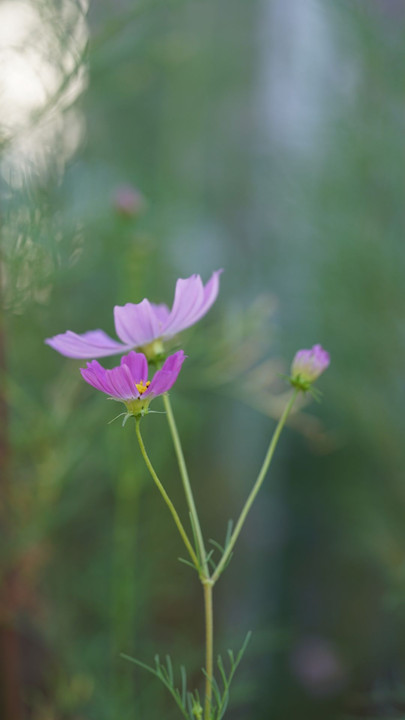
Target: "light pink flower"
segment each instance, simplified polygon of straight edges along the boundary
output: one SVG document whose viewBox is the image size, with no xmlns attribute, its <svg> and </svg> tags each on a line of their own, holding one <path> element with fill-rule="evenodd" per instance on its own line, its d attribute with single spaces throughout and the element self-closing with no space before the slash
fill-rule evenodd
<svg viewBox="0 0 405 720">
<path fill-rule="evenodd" d="M 95 330 L 80 334 L 70 331 L 48 338 L 45 342 L 64 356 L 82 359 L 103 357 L 126 352 L 135 348 L 145 349 L 148 355 L 153 356 L 157 351 L 148 352 L 148 347 L 155 343 L 162 343 L 199 321 L 208 311 L 216 300 L 219 289 L 219 277 L 222 271 L 218 270 L 214 272 L 204 287 L 200 275 L 193 275 L 188 278 L 177 280 L 173 305 L 171 311 L 165 304 L 155 304 L 146 299 L 137 304 L 129 303 L 123 306 L 115 306 L 114 311 L 115 328 L 119 341 L 112 339 L 103 330 Z"/>
</svg>

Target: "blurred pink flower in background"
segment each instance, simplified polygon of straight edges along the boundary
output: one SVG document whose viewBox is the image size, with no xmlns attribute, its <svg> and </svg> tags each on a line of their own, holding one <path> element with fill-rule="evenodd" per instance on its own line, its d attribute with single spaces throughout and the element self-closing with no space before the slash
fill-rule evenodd
<svg viewBox="0 0 405 720">
<path fill-rule="evenodd" d="M 146 204 L 145 199 L 141 193 L 134 187 L 130 185 L 122 185 L 117 188 L 114 194 L 113 201 L 113 205 L 118 214 L 128 218 L 134 217 L 144 210 Z"/>
<path fill-rule="evenodd" d="M 347 671 L 332 643 L 322 637 L 314 636 L 308 636 L 300 641 L 294 648 L 290 656 L 290 665 L 293 673 L 300 683 L 309 693 L 319 696 L 325 696 L 337 693 L 344 687 L 347 676 Z"/>
</svg>

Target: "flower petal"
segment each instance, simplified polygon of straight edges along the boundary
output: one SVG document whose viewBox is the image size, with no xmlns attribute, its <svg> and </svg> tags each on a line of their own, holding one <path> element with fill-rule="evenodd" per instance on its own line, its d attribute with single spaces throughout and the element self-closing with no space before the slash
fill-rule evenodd
<svg viewBox="0 0 405 720">
<path fill-rule="evenodd" d="M 171 388 L 177 379 L 183 363 L 186 358 L 183 350 L 180 350 L 167 358 L 161 369 L 156 372 L 147 391 L 144 394 L 145 397 L 150 395 L 155 396 L 165 393 Z"/>
<path fill-rule="evenodd" d="M 45 340 L 45 343 L 63 355 L 68 357 L 82 359 L 102 357 L 121 353 L 129 349 L 133 345 L 127 346 L 110 338 L 106 333 L 101 330 L 95 330 L 80 334 L 70 331 L 66 332 Z"/>
<path fill-rule="evenodd" d="M 131 351 L 128 355 L 121 357 L 121 365 L 126 365 L 129 369 L 132 380 L 134 385 L 140 382 L 146 382 L 148 378 L 148 365 L 147 360 L 144 354 Z"/>
<path fill-rule="evenodd" d="M 131 376 L 130 368 L 125 364 L 106 371 L 108 378 L 113 390 L 112 396 L 118 399 L 125 400 L 133 399 L 138 397 L 138 394 Z"/>
<path fill-rule="evenodd" d="M 80 369 L 83 378 L 92 386 L 108 395 L 120 400 L 136 399 L 139 395 L 136 389 L 134 380 L 133 380 L 130 369 L 127 364 L 121 362 L 121 365 L 110 370 L 107 370 L 100 365 L 97 360 L 90 362 L 85 369 Z"/>
<path fill-rule="evenodd" d="M 162 326 L 166 323 L 170 314 L 170 313 L 169 309 L 167 305 L 163 303 L 159 304 L 150 303 L 152 307 Z"/>
<path fill-rule="evenodd" d="M 192 325 L 205 315 L 215 301 L 218 294 L 219 286 L 219 277 L 222 271 L 222 269 L 214 272 L 205 288 L 199 275 L 194 275 L 186 279 L 179 279 L 176 284 L 175 297 L 172 310 L 162 333 L 165 338 L 169 338 Z"/>
<path fill-rule="evenodd" d="M 204 296 L 204 291 L 202 282 L 200 276 L 196 275 L 192 275 L 191 277 L 177 280 L 173 305 L 167 322 L 163 329 L 164 337 L 170 337 L 176 334 L 186 327 L 193 323 L 188 321 L 192 316 L 196 307 L 199 307 L 203 300 Z"/>
<path fill-rule="evenodd" d="M 204 315 L 208 311 L 215 301 L 218 295 L 219 289 L 219 278 L 223 271 L 222 269 L 218 269 L 220 270 L 214 271 L 210 279 L 207 283 L 204 289 L 204 301 L 200 309 L 198 319 Z"/>
<path fill-rule="evenodd" d="M 80 371 L 82 376 L 88 384 L 92 385 L 95 388 L 109 395 L 112 394 L 112 388 L 107 376 L 107 371 L 95 360 L 87 364 L 85 369 L 81 368 Z"/>
<path fill-rule="evenodd" d="M 165 317 L 164 306 L 155 305 L 145 299 L 138 304 L 128 303 L 123 306 L 115 306 L 114 311 L 114 315 L 116 331 L 119 338 L 130 347 L 140 347 L 147 344 L 160 337 L 162 333 L 163 319 Z"/>
</svg>

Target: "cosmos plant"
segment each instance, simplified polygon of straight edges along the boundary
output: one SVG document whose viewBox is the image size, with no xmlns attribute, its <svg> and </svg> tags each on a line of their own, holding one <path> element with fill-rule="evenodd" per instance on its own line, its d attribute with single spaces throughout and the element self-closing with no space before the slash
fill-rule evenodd
<svg viewBox="0 0 405 720">
<path fill-rule="evenodd" d="M 135 429 L 141 453 L 148 469 L 171 514 L 185 546 L 188 557 L 182 560 L 196 570 L 203 589 L 205 614 L 205 665 L 203 672 L 205 679 L 204 695 L 200 698 L 199 690 L 188 690 L 185 667 L 181 666 L 181 688 L 177 689 L 170 657 L 163 664 L 156 655 L 154 665 L 148 665 L 137 659 L 123 656 L 160 679 L 172 696 L 182 716 L 188 720 L 222 720 L 227 710 L 231 683 L 249 640 L 250 632 L 237 655 L 230 651 L 226 662 L 219 656 L 214 670 L 213 588 L 228 565 L 235 545 L 250 509 L 265 479 L 281 433 L 298 395 L 304 393 L 320 394 L 312 385 L 330 364 L 330 356 L 319 344 L 309 349 L 299 350 L 294 357 L 288 381 L 293 388 L 272 436 L 261 467 L 235 525 L 229 524 L 224 546 L 215 543 L 216 549 L 220 551 L 220 560 L 215 564 L 212 549 L 207 551 L 168 391 L 172 389 L 177 380 L 186 357 L 182 349 L 168 356 L 168 344 L 172 338 L 199 321 L 209 310 L 217 298 L 221 271 L 215 271 L 205 286 L 199 275 L 177 280 L 172 310 L 163 304 L 155 304 L 146 299 L 137 304 L 129 303 L 114 308 L 115 329 L 119 340 L 114 340 L 101 330 L 92 330 L 81 335 L 68 331 L 46 340 L 47 344 L 67 357 L 91 360 L 80 372 L 86 382 L 112 399 L 121 402 L 125 406 L 123 425 L 132 417 L 135 421 Z M 156 472 L 145 448 L 140 428 L 143 418 L 150 413 L 150 403 L 161 395 L 176 454 L 191 521 L 191 533 L 186 530 L 174 505 Z M 95 359 L 123 353 L 119 365 L 107 370 Z M 153 377 L 148 364 L 155 370 Z"/>
</svg>

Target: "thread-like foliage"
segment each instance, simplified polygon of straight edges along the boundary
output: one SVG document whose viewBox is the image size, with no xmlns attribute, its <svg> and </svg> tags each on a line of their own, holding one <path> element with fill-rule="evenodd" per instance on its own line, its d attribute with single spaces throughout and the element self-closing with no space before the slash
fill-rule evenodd
<svg viewBox="0 0 405 720">
<path fill-rule="evenodd" d="M 251 638 L 252 633 L 249 631 L 240 650 L 235 658 L 234 654 L 232 650 L 228 650 L 229 666 L 228 672 L 226 669 L 221 655 L 218 656 L 217 663 L 222 682 L 222 689 L 214 677 L 212 682 L 214 701 L 212 713 L 212 720 L 221 720 L 224 716 L 228 706 L 230 694 L 230 687 L 235 673 L 241 661 Z"/>
<path fill-rule="evenodd" d="M 214 573 L 219 562 L 227 549 L 231 539 L 233 526 L 233 521 L 229 520 L 228 522 L 226 535 L 224 545 L 223 545 L 212 539 L 208 540 L 213 547 L 205 556 L 205 563 Z M 196 550 L 199 565 L 198 567 L 189 560 L 182 557 L 178 557 L 178 560 L 182 563 L 189 566 L 198 572 L 200 571 L 202 564 L 199 554 L 198 546 L 193 518 L 190 513 L 190 519 L 194 540 L 194 546 Z M 222 572 L 228 565 L 233 556 L 231 552 L 222 570 Z M 221 554 L 218 562 L 213 556 L 216 550 Z"/>
<path fill-rule="evenodd" d="M 137 659 L 122 653 L 121 657 L 131 662 L 152 674 L 160 680 L 172 696 L 183 716 L 187 720 L 201 720 L 202 716 L 202 707 L 200 701 L 198 690 L 192 692 L 187 690 L 187 676 L 185 666 L 180 666 L 181 689 L 176 688 L 172 661 L 170 656 L 166 654 L 165 663 L 161 663 L 159 655 L 154 655 L 155 667 L 150 666 Z"/>
<path fill-rule="evenodd" d="M 159 679 L 170 693 L 183 716 L 187 720 L 202 720 L 203 710 L 198 690 L 189 691 L 187 685 L 187 676 L 185 667 L 181 664 L 180 669 L 181 689 L 176 688 L 173 666 L 170 656 L 166 654 L 165 663 L 161 663 L 159 654 L 154 657 L 155 666 L 150 666 L 140 660 L 124 654 L 120 656 L 150 673 Z M 229 667 L 226 671 L 221 655 L 219 655 L 217 661 L 218 670 L 222 681 L 220 685 L 215 678 L 212 679 L 213 701 L 211 720 L 222 720 L 228 707 L 230 687 L 235 673 L 241 661 L 251 637 L 252 632 L 249 632 L 236 658 L 232 650 L 228 650 Z M 204 668 L 202 672 L 206 675 Z"/>
</svg>

